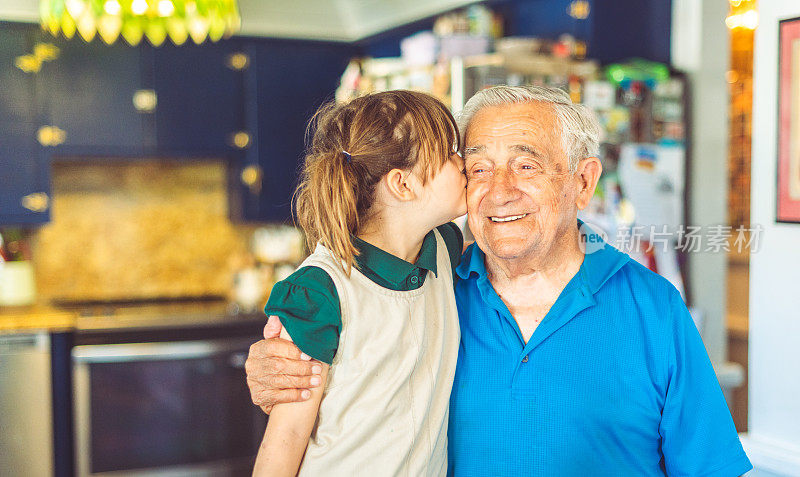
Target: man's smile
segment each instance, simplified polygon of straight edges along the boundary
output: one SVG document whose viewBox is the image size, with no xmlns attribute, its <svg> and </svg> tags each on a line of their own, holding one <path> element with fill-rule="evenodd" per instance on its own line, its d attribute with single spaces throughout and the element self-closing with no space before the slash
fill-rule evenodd
<svg viewBox="0 0 800 477">
<path fill-rule="evenodd" d="M 518 220 L 527 216 L 529 214 L 526 213 L 518 215 L 500 216 L 490 216 L 489 219 L 493 222 L 509 222 Z"/>
</svg>

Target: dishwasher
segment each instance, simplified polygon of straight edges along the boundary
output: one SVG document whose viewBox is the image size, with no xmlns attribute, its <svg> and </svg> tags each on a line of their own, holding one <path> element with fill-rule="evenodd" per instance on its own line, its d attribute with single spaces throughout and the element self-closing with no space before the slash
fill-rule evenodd
<svg viewBox="0 0 800 477">
<path fill-rule="evenodd" d="M 52 387 L 51 382 L 51 354 L 49 333 L 0 334 L 0 477 L 44 477 L 53 475 Z"/>
</svg>

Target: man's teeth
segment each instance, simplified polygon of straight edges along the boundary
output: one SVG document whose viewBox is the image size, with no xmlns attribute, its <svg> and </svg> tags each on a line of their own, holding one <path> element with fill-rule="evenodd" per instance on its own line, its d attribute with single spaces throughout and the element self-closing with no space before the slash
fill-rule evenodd
<svg viewBox="0 0 800 477">
<path fill-rule="evenodd" d="M 490 217 L 490 220 L 494 222 L 507 222 L 517 220 L 526 216 L 528 214 L 523 214 L 519 215 L 503 217 Z"/>
</svg>

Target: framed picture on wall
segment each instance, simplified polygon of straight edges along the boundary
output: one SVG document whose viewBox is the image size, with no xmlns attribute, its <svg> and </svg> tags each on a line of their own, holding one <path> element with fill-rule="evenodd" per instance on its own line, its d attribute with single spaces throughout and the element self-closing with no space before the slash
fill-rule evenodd
<svg viewBox="0 0 800 477">
<path fill-rule="evenodd" d="M 777 197 L 777 222 L 800 223 L 800 17 L 779 21 L 779 49 L 778 132 Z"/>
</svg>

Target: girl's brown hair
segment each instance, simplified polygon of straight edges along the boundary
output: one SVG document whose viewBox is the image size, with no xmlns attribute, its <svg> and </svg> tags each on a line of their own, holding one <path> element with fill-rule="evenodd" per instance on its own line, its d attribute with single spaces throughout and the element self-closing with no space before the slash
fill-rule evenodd
<svg viewBox="0 0 800 477">
<path fill-rule="evenodd" d="M 313 250 L 318 241 L 344 262 L 346 273 L 350 273 L 357 251 L 350 238 L 351 234 L 355 236 L 368 219 L 367 215 L 373 204 L 376 187 L 381 178 L 393 169 L 410 170 L 416 166 L 424 183 L 447 163 L 459 143 L 458 129 L 451 113 L 440 101 L 427 94 L 410 91 L 396 90 L 363 96 L 344 104 L 327 103 L 320 108 L 309 123 L 308 135 L 313 134 L 294 199 L 297 224 L 304 230 L 309 248 Z"/>
</svg>

